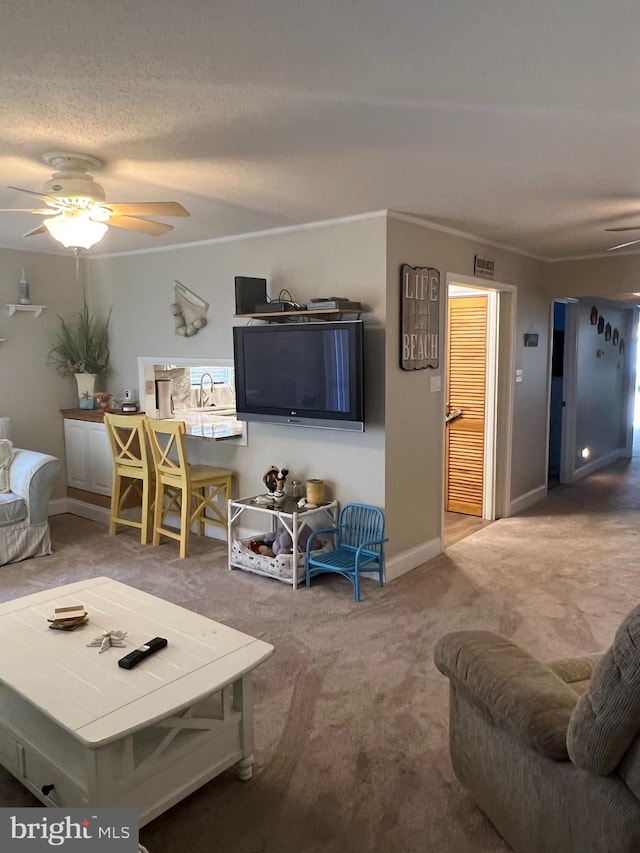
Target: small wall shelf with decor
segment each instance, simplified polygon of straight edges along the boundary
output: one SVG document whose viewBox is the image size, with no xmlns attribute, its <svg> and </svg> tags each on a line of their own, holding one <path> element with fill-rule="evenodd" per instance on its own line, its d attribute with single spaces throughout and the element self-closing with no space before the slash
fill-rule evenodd
<svg viewBox="0 0 640 853">
<path fill-rule="evenodd" d="M 46 308 L 44 305 L 7 304 L 6 307 L 11 318 L 16 312 L 16 311 L 29 312 L 33 313 L 35 318 L 39 317 Z"/>
</svg>

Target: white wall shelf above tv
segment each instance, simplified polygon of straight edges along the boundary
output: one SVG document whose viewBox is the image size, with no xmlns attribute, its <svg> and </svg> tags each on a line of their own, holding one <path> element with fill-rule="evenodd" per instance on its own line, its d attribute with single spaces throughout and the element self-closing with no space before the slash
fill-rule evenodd
<svg viewBox="0 0 640 853">
<path fill-rule="evenodd" d="M 306 309 L 304 310 L 293 310 L 277 312 L 269 312 L 246 314 L 236 314 L 235 317 L 239 319 L 246 319 L 265 320 L 271 322 L 285 322 L 299 318 L 310 318 L 322 320 L 340 320 L 341 316 L 346 314 L 359 316 L 361 311 L 335 309 Z"/>
<path fill-rule="evenodd" d="M 6 306 L 10 317 L 14 315 L 16 311 L 29 312 L 33 313 L 36 318 L 40 316 L 46 307 L 42 305 L 8 304 Z"/>
</svg>

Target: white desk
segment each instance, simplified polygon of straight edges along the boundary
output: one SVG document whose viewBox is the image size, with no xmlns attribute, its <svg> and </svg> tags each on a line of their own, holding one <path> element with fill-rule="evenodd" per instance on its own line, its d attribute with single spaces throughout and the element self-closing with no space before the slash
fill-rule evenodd
<svg viewBox="0 0 640 853">
<path fill-rule="evenodd" d="M 253 739 L 251 671 L 274 652 L 272 646 L 212 620 L 108 578 L 94 578 L 0 604 L 0 762 L 45 804 L 56 806 L 125 806 L 139 808 L 141 826 L 233 764 L 242 779 L 251 778 Z M 72 632 L 50 630 L 47 621 L 56 607 L 83 603 L 91 622 Z M 118 667 L 117 660 L 156 635 L 168 638 L 168 646 L 130 671 Z M 127 630 L 127 645 L 98 654 L 98 648 L 85 645 L 104 630 Z"/>
</svg>

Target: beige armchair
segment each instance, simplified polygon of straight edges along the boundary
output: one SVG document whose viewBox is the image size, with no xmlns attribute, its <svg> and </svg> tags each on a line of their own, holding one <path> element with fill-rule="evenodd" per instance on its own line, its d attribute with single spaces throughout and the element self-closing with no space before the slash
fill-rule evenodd
<svg viewBox="0 0 640 853">
<path fill-rule="evenodd" d="M 50 534 L 47 511 L 52 486 L 59 477 L 62 469 L 60 461 L 53 456 L 29 450 L 15 448 L 9 471 L 9 491 L 0 493 L 0 565 L 51 553 Z M 0 438 L 9 439 L 9 419 L 0 419 Z"/>
<path fill-rule="evenodd" d="M 544 664 L 502 635 L 486 631 L 460 631 L 444 635 L 435 648 L 435 666 L 450 679 L 450 751 L 455 774 L 516 853 L 608 853 L 640 850 L 640 606 L 630 613 L 618 630 L 612 647 L 606 653 Z"/>
</svg>

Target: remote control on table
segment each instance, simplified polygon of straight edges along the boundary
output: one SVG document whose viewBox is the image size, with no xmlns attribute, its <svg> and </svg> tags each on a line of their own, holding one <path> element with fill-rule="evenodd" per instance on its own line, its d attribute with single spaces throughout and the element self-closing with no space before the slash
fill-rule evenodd
<svg viewBox="0 0 640 853">
<path fill-rule="evenodd" d="M 167 639 L 159 637 L 155 637 L 117 661 L 120 668 L 131 669 L 148 657 L 168 645 Z"/>
</svg>

